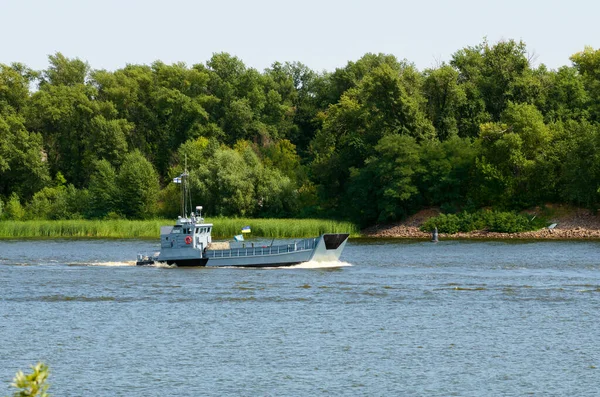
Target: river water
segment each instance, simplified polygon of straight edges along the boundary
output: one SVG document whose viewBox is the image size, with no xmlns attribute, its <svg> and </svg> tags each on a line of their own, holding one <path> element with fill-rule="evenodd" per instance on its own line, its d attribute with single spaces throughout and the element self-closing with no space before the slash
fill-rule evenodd
<svg viewBox="0 0 600 397">
<path fill-rule="evenodd" d="M 349 241 L 340 262 L 319 266 L 312 264 L 280 269 L 133 267 L 136 252 L 154 250 L 158 245 L 149 241 L 85 240 L 0 241 L 0 395 L 12 394 L 9 384 L 17 371 L 41 360 L 51 366 L 50 391 L 56 396 L 297 396 L 328 395 L 369 396 L 598 395 L 600 391 L 600 242 L 486 242 L 444 241 L 437 243 L 390 240 Z"/>
</svg>

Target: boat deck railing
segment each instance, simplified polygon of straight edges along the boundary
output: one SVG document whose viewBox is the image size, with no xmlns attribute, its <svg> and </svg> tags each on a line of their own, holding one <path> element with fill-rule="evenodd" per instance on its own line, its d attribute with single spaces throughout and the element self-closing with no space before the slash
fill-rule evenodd
<svg viewBox="0 0 600 397">
<path fill-rule="evenodd" d="M 233 248 L 222 250 L 208 250 L 204 253 L 206 258 L 218 258 L 241 257 L 246 257 L 270 255 L 289 253 L 302 251 L 313 250 L 316 246 L 319 238 L 312 238 L 306 239 L 294 243 L 282 245 L 272 246 L 248 247 Z"/>
</svg>

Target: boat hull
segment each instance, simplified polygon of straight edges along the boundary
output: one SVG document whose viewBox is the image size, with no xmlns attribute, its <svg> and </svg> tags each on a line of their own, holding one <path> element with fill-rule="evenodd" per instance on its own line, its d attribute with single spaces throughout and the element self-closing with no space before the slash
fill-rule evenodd
<svg viewBox="0 0 600 397">
<path fill-rule="evenodd" d="M 277 254 L 270 254 L 246 256 L 230 256 L 218 257 L 219 252 L 213 253 L 217 256 L 209 258 L 207 266 L 224 267 L 229 267 L 233 266 L 240 267 L 273 267 L 290 266 L 309 261 L 311 258 L 313 252 L 311 249 L 306 251 L 302 251 Z M 259 248 L 262 250 L 266 250 L 269 248 Z M 227 254 L 225 250 L 222 254 Z"/>
<path fill-rule="evenodd" d="M 166 263 L 169 265 L 174 265 L 178 267 L 228 267 L 232 266 L 241 267 L 283 267 L 297 265 L 306 261 L 291 261 L 268 263 L 263 262 L 259 264 L 251 264 L 247 263 L 241 264 L 236 264 L 226 261 L 210 260 L 206 258 L 202 260 L 193 259 L 185 260 L 172 260 L 164 262 L 151 260 L 147 261 L 137 261 L 136 266 L 151 266 L 160 263 Z"/>
<path fill-rule="evenodd" d="M 319 237 L 303 240 L 289 244 L 277 246 L 250 247 L 205 251 L 203 256 L 199 250 L 192 250 L 181 252 L 181 250 L 166 250 L 155 257 L 145 257 L 137 262 L 137 265 L 151 265 L 158 262 L 184 267 L 193 266 L 202 267 L 206 266 L 217 267 L 279 267 L 290 266 L 311 261 L 322 262 L 339 260 L 341 254 L 349 236 L 348 234 L 324 234 Z"/>
<path fill-rule="evenodd" d="M 208 259 L 206 258 L 199 259 L 195 258 L 191 259 L 186 259 L 168 260 L 165 262 L 169 265 L 175 265 L 179 267 L 202 267 L 207 265 Z"/>
</svg>

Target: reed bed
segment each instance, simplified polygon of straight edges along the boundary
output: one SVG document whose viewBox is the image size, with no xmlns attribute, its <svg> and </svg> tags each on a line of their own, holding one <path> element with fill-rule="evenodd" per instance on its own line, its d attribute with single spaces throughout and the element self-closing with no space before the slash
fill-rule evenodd
<svg viewBox="0 0 600 397">
<path fill-rule="evenodd" d="M 349 222 L 336 221 L 323 219 L 262 219 L 240 218 L 211 218 L 206 220 L 214 224 L 213 231 L 213 237 L 218 238 L 230 238 L 235 235 L 241 234 L 241 228 L 245 226 L 251 226 L 251 231 L 250 236 L 260 237 L 281 238 L 311 237 L 326 233 L 348 233 L 353 237 L 360 237 L 360 231 L 357 226 Z"/>
<path fill-rule="evenodd" d="M 28 221 L 0 221 L 0 238 L 8 239 L 21 238 L 158 238 L 160 233 L 160 226 L 172 225 L 174 220 L 157 219 L 153 220 L 50 220 Z M 251 230 L 250 236 L 259 237 L 284 238 L 307 237 L 315 236 L 325 233 L 349 233 L 354 237 L 361 236 L 358 227 L 351 223 L 317 219 L 261 219 L 239 218 L 210 218 L 205 221 L 214 224 L 212 235 L 215 239 L 231 238 L 235 235 L 241 234 L 241 227 L 250 226 Z"/>
<path fill-rule="evenodd" d="M 58 220 L 35 220 L 33 221 L 0 221 L 0 238 L 153 238 L 159 236 L 160 226 L 171 223 L 167 220 Z"/>
</svg>

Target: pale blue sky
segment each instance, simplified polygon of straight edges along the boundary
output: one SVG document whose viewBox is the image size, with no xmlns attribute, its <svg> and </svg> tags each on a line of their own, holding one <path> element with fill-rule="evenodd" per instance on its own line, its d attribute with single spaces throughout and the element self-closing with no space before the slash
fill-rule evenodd
<svg viewBox="0 0 600 397">
<path fill-rule="evenodd" d="M 490 2 L 471 0 L 392 1 L 308 0 L 293 2 L 281 0 L 224 0 L 218 1 L 164 0 L 0 0 L 0 63 L 21 62 L 36 70 L 48 67 L 47 56 L 58 51 L 71 58 L 77 57 L 88 62 L 92 68 L 113 70 L 124 67 L 127 63 L 149 64 L 158 59 L 166 63 L 182 61 L 188 64 L 204 63 L 216 52 L 228 52 L 239 57 L 248 66 L 262 70 L 276 61 L 300 61 L 312 69 L 332 71 L 358 59 L 367 52 L 383 52 L 414 62 L 420 70 L 450 59 L 452 54 L 463 47 L 477 45 L 486 36 L 490 42 L 511 38 L 525 41 L 530 52 L 537 55 L 536 64 L 543 63 L 552 68 L 570 64 L 569 56 L 589 45 L 597 49 L 600 45 L 600 1 L 582 0 L 558 1 L 507 0 Z"/>
</svg>

